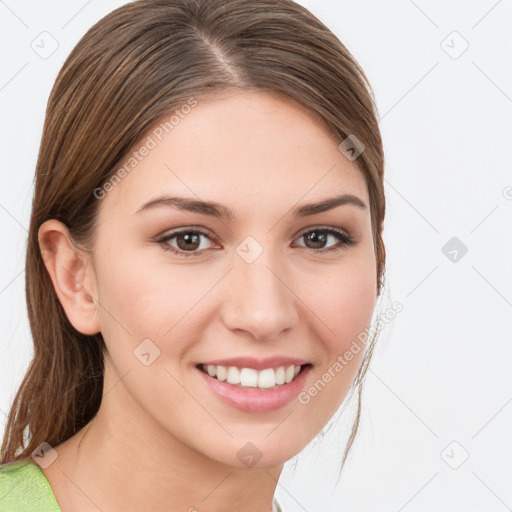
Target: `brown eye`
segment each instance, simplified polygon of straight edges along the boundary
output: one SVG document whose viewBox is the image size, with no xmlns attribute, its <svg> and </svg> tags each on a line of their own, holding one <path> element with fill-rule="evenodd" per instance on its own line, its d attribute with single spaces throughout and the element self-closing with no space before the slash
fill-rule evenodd
<svg viewBox="0 0 512 512">
<path fill-rule="evenodd" d="M 195 229 L 188 229 L 184 230 L 176 231 L 159 239 L 158 242 L 164 250 L 167 250 L 184 257 L 195 256 L 199 256 L 208 249 L 201 247 L 202 237 L 206 238 L 208 240 L 212 240 L 210 236 L 205 232 Z M 175 238 L 175 244 L 171 243 Z"/>
<path fill-rule="evenodd" d="M 314 230 L 303 236 L 306 242 L 306 247 L 320 249 L 324 247 L 328 239 L 329 235 L 324 232 Z M 308 243 L 312 243 L 312 246 L 309 246 Z"/>
<path fill-rule="evenodd" d="M 316 252 L 327 252 L 333 250 L 343 249 L 347 246 L 351 246 L 355 245 L 355 241 L 352 237 L 345 233 L 331 228 L 315 228 L 303 233 L 299 238 L 303 238 L 305 242 L 305 247 L 313 250 L 318 249 Z M 329 238 L 333 238 L 339 241 L 338 245 L 333 245 L 326 247 Z"/>
<path fill-rule="evenodd" d="M 200 244 L 200 235 L 194 232 L 183 232 L 176 235 L 175 236 L 178 247 L 182 250 L 197 250 Z"/>
</svg>

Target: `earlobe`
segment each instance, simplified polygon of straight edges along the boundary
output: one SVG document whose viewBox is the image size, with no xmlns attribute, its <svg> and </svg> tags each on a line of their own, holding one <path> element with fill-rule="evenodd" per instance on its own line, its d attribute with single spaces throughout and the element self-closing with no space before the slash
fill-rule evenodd
<svg viewBox="0 0 512 512">
<path fill-rule="evenodd" d="M 43 261 L 51 279 L 56 293 L 68 319 L 76 330 L 84 334 L 91 335 L 100 332 L 97 303 L 94 271 L 88 255 L 74 246 L 69 231 L 65 225 L 54 218 L 43 223 L 39 229 L 38 236 L 39 244 Z"/>
</svg>

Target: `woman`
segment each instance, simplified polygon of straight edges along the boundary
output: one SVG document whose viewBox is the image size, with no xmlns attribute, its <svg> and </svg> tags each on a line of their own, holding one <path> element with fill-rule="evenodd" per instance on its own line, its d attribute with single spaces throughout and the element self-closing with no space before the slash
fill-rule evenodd
<svg viewBox="0 0 512 512">
<path fill-rule="evenodd" d="M 362 386 L 376 339 L 366 334 L 383 284 L 385 253 L 382 234 L 385 206 L 383 184 L 384 158 L 373 95 L 364 73 L 342 43 L 306 9 L 289 0 L 138 0 L 113 11 L 89 30 L 65 62 L 49 98 L 38 163 L 26 259 L 27 303 L 34 343 L 34 358 L 12 404 L 1 452 L 0 510 L 118 510 L 259 511 L 281 510 L 273 495 L 284 463 L 300 452 L 326 425 L 350 391 L 357 390 L 360 405 Z M 342 464 L 357 433 L 359 408 Z"/>
</svg>

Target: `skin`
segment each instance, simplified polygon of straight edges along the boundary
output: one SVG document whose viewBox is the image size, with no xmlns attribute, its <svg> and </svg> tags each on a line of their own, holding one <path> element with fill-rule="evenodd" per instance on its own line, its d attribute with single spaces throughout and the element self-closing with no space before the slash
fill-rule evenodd
<svg viewBox="0 0 512 512">
<path fill-rule="evenodd" d="M 97 416 L 73 437 L 55 448 L 60 456 L 44 470 L 63 512 L 169 510 L 216 512 L 228 510 L 269 511 L 283 463 L 297 454 L 317 435 L 341 404 L 359 367 L 363 349 L 306 406 L 294 401 L 274 412 L 245 413 L 220 402 L 199 377 L 195 365 L 202 361 L 239 355 L 300 357 L 314 364 L 303 389 L 318 380 L 370 324 L 376 298 L 376 267 L 367 186 L 356 166 L 339 151 L 337 142 L 317 117 L 284 96 L 258 92 L 237 92 L 201 101 L 140 163 L 101 199 L 96 239 L 90 254 L 74 248 L 66 227 L 55 219 L 45 222 L 39 230 L 39 241 L 53 285 L 71 323 L 79 331 L 91 335 L 101 331 L 109 351 L 105 356 L 104 396 Z M 228 221 L 164 206 L 135 214 L 146 201 L 164 194 L 216 201 L 234 210 L 236 219 Z M 158 236 L 188 226 L 200 227 L 213 237 L 201 237 L 200 256 L 186 258 L 164 250 Z M 295 218 L 290 213 L 297 205 L 321 200 L 345 193 L 354 194 L 366 204 L 366 210 L 347 204 L 309 217 Z M 334 227 L 349 233 L 357 243 L 337 251 L 319 252 L 340 242 L 333 236 L 316 246 L 303 235 L 314 227 Z M 132 351 L 147 337 L 160 349 L 160 356 L 146 367 Z M 247 263 L 235 250 L 247 236 L 252 236 L 264 251 L 253 263 Z M 250 440 L 262 454 L 255 466 L 246 468 L 236 454 Z M 186 246 L 175 238 L 166 243 L 178 250 Z"/>
</svg>

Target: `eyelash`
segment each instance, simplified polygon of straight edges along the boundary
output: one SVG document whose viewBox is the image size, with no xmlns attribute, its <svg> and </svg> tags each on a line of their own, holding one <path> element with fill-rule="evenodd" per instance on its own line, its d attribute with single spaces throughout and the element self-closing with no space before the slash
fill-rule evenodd
<svg viewBox="0 0 512 512">
<path fill-rule="evenodd" d="M 319 227 L 315 227 L 301 233 L 298 238 L 301 238 L 314 231 L 328 234 L 333 236 L 339 240 L 341 244 L 325 249 L 319 249 L 317 250 L 305 247 L 304 248 L 317 253 L 337 252 L 351 246 L 355 245 L 356 241 L 351 236 L 340 230 L 332 228 Z M 207 233 L 201 229 L 191 228 L 177 230 L 158 239 L 156 243 L 160 244 L 163 250 L 168 251 L 183 257 L 194 257 L 201 256 L 204 252 L 212 249 L 207 249 L 200 251 L 185 251 L 176 249 L 168 244 L 170 240 L 183 233 L 193 233 L 202 235 L 211 240 L 216 241 Z"/>
</svg>

